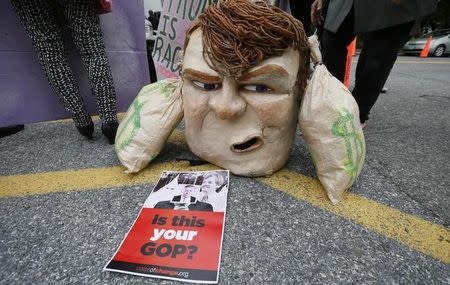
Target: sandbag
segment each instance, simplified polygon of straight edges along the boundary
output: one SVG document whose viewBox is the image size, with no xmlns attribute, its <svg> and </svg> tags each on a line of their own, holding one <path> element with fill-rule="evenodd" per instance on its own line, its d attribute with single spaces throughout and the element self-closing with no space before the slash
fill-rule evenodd
<svg viewBox="0 0 450 285">
<path fill-rule="evenodd" d="M 181 81 L 178 79 L 167 79 L 143 87 L 129 108 L 123 121 L 120 123 L 115 140 L 115 150 L 120 161 L 126 168 L 126 173 L 132 173 L 137 172 L 143 168 L 159 154 L 165 143 L 175 127 L 179 124 L 183 116 L 183 108 L 181 92 Z"/>
<path fill-rule="evenodd" d="M 341 82 L 331 75 L 323 64 L 317 64 L 307 85 L 301 105 L 299 116 L 299 126 L 311 154 L 316 169 L 317 175 L 329 198 L 333 204 L 338 203 L 343 197 L 344 192 L 351 187 L 361 172 L 365 156 L 365 144 L 364 137 L 359 120 L 359 110 L 356 102 L 350 92 Z"/>
</svg>

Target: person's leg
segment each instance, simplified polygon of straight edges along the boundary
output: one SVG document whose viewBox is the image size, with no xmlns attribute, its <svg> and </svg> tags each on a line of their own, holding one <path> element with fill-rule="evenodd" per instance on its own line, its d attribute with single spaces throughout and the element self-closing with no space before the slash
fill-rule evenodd
<svg viewBox="0 0 450 285">
<path fill-rule="evenodd" d="M 86 137 L 91 137 L 93 129 L 92 121 L 85 108 L 73 75 L 68 63 L 62 37 L 61 30 L 56 19 L 56 11 L 54 5 L 45 0 L 10 0 L 21 22 L 32 41 L 43 70 L 48 79 L 50 84 L 67 111 L 70 112 L 79 131 Z"/>
<path fill-rule="evenodd" d="M 346 65 L 347 47 L 355 37 L 353 30 L 354 18 L 353 7 L 339 28 L 336 33 L 324 29 L 321 40 L 322 54 L 323 63 L 324 63 L 331 74 L 342 82 L 344 81 L 345 71 Z"/>
<path fill-rule="evenodd" d="M 152 55 L 152 50 L 154 46 L 150 41 L 148 41 L 146 42 L 147 52 L 147 57 L 149 68 L 150 82 L 153 83 L 157 81 L 157 76 L 155 67 Z"/>
<path fill-rule="evenodd" d="M 359 35 L 360 39 L 364 40 L 363 41 L 363 46 L 360 51 L 355 72 L 355 85 L 357 81 L 358 82 L 362 73 L 363 67 L 364 67 L 366 62 L 367 46 L 364 39 L 364 35 Z"/>
<path fill-rule="evenodd" d="M 364 34 L 364 42 L 358 62 L 355 79 L 355 87 L 352 93 L 358 104 L 360 111 L 360 120 L 362 124 L 368 119 L 369 113 L 376 101 L 385 83 L 396 60 L 398 51 L 408 40 L 410 31 L 413 25 L 413 22 L 403 24 L 385 29 Z"/>
<path fill-rule="evenodd" d="M 113 79 L 103 41 L 103 37 L 98 16 L 95 12 L 94 6 L 95 2 L 92 0 L 79 1 L 81 0 L 63 0 L 63 6 L 64 14 L 71 30 L 73 39 L 75 44 L 78 48 L 85 67 L 87 71 L 92 91 L 97 101 L 100 117 L 102 121 L 102 130 L 110 143 L 114 143 L 114 139 L 118 124 L 117 115 L 117 111 L 116 96 Z"/>
<path fill-rule="evenodd" d="M 311 32 L 311 19 L 310 15 L 311 11 L 311 6 L 314 1 L 312 0 L 290 0 L 289 2 L 292 15 L 297 19 L 302 22 L 305 32 L 307 36 L 311 36 L 313 32 L 312 30 Z"/>
</svg>

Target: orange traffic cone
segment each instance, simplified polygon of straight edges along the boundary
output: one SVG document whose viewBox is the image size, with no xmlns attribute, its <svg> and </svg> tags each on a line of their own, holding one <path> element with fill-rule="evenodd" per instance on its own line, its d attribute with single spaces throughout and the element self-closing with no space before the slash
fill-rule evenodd
<svg viewBox="0 0 450 285">
<path fill-rule="evenodd" d="M 352 55 L 353 57 L 356 53 L 356 42 L 357 38 L 355 37 L 348 47 L 347 46 L 348 53 Z"/>
<path fill-rule="evenodd" d="M 352 58 L 356 53 L 356 36 L 353 41 L 347 47 L 347 57 L 345 73 L 344 80 L 344 84 L 348 89 L 350 82 L 350 78 L 352 63 Z"/>
<path fill-rule="evenodd" d="M 427 41 L 421 53 L 420 52 L 420 57 L 427 57 L 429 53 L 429 50 L 432 39 L 432 36 L 429 36 Z"/>
</svg>

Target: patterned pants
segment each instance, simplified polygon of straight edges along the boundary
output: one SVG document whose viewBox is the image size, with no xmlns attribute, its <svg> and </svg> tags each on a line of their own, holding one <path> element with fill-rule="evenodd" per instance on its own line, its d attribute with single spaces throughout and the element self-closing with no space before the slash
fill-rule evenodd
<svg viewBox="0 0 450 285">
<path fill-rule="evenodd" d="M 73 40 L 79 51 L 84 65 L 87 71 L 92 92 L 96 98 L 101 120 L 107 123 L 117 122 L 117 115 L 116 98 L 113 80 L 103 42 L 103 38 L 99 23 L 99 16 L 94 12 L 94 0 L 11 0 L 16 12 L 32 41 L 42 67 L 53 89 L 67 111 L 71 113 L 76 126 L 88 126 L 92 121 L 86 110 L 74 76 L 68 62 L 66 50 L 63 43 L 63 35 L 62 31 L 65 24 L 70 28 Z"/>
</svg>

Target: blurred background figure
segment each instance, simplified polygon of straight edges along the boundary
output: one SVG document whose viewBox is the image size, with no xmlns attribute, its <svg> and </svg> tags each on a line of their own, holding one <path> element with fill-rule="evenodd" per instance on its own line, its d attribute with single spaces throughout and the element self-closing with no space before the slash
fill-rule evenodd
<svg viewBox="0 0 450 285">
<path fill-rule="evenodd" d="M 149 15 L 147 19 L 149 20 L 152 25 L 154 29 L 154 30 L 158 30 L 158 28 L 161 12 L 159 11 L 153 12 L 155 11 L 149 10 L 148 12 L 148 16 Z"/>
<path fill-rule="evenodd" d="M 359 38 L 364 39 L 356 70 L 355 79 L 355 86 L 352 92 L 358 104 L 360 111 L 360 121 L 363 126 L 369 117 L 369 113 L 376 101 L 385 83 L 396 60 L 398 51 L 407 41 L 414 30 L 414 26 L 420 27 L 418 22 L 420 18 L 433 12 L 437 4 L 437 0 L 422 1 L 418 0 L 409 0 L 395 1 L 389 0 L 367 1 L 339 0 L 315 0 L 311 7 L 311 19 L 313 24 L 318 27 L 323 27 L 323 33 L 321 37 L 321 42 L 323 61 L 331 73 L 342 82 L 344 78 L 345 68 L 346 63 L 347 47 L 357 34 Z"/>
<path fill-rule="evenodd" d="M 153 26 L 150 21 L 146 18 L 145 21 L 145 25 L 146 43 L 147 57 L 149 69 L 150 81 L 152 83 L 157 81 L 156 72 L 153 59 L 152 56 L 151 56 L 155 41 L 155 38 Z"/>
<path fill-rule="evenodd" d="M 150 81 L 152 83 L 157 81 L 157 77 L 154 63 L 152 53 L 154 47 L 156 36 L 156 32 L 158 28 L 161 12 L 155 12 L 149 9 L 148 16 L 145 20 L 146 42 L 148 63 L 149 67 Z"/>
<path fill-rule="evenodd" d="M 113 144 L 118 125 L 116 101 L 116 96 L 111 72 L 103 41 L 99 18 L 96 12 L 96 0 L 63 0 L 59 1 L 43 0 L 10 0 L 21 22 L 32 41 L 39 60 L 51 86 L 66 110 L 70 113 L 79 133 L 92 140 L 94 128 L 92 120 L 85 107 L 74 76 L 68 62 L 66 49 L 63 42 L 63 30 L 66 25 L 70 28 L 73 41 L 78 49 L 89 78 L 90 87 L 97 102 L 100 118 L 102 122 L 102 132 L 110 144 Z"/>
</svg>

